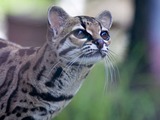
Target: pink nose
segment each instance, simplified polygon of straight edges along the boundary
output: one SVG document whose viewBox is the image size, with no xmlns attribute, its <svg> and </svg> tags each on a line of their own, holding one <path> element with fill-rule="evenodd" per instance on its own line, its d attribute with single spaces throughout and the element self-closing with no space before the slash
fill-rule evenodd
<svg viewBox="0 0 160 120">
<path fill-rule="evenodd" d="M 100 49 L 102 49 L 104 44 L 104 41 L 102 39 L 98 39 L 92 42 Z"/>
</svg>

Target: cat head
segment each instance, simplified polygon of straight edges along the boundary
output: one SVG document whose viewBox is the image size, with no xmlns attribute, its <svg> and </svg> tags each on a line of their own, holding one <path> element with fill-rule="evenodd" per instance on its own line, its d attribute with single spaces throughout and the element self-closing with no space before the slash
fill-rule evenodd
<svg viewBox="0 0 160 120">
<path fill-rule="evenodd" d="M 48 14 L 48 18 L 49 26 L 51 34 L 51 38 L 49 43 L 54 50 L 56 50 L 57 54 L 62 61 L 68 63 L 73 63 L 80 64 L 89 65 L 93 64 L 107 56 L 110 42 L 110 38 L 109 31 L 111 27 L 112 23 L 112 17 L 110 12 L 108 11 L 104 11 L 101 13 L 96 17 L 82 16 L 78 16 L 72 17 L 67 14 L 62 8 L 55 6 L 54 6 L 49 9 Z"/>
</svg>

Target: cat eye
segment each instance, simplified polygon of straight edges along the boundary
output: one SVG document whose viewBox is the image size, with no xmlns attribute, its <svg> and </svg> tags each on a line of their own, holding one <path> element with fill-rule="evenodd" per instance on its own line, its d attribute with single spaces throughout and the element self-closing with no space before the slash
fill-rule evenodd
<svg viewBox="0 0 160 120">
<path fill-rule="evenodd" d="M 110 35 L 109 35 L 108 31 L 102 31 L 101 34 L 100 34 L 103 39 L 108 41 L 110 39 Z"/>
<path fill-rule="evenodd" d="M 73 35 L 79 39 L 83 39 L 86 38 L 87 40 L 91 39 L 91 35 L 84 30 L 80 29 L 76 29 L 78 30 L 73 31 Z"/>
</svg>

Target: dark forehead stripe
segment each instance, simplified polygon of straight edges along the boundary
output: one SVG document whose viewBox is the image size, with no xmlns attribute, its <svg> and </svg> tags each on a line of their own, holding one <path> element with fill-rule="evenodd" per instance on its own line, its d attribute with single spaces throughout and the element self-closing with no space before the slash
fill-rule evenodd
<svg viewBox="0 0 160 120">
<path fill-rule="evenodd" d="M 80 16 L 82 19 L 82 21 L 85 20 L 93 23 L 94 22 L 96 21 L 94 17 L 84 16 Z"/>
<path fill-rule="evenodd" d="M 82 27 L 84 27 L 86 30 L 86 26 L 87 22 L 86 24 L 87 21 L 93 23 L 97 22 L 99 25 L 101 30 L 102 30 L 102 26 L 100 22 L 95 19 L 97 18 L 86 16 L 77 16 L 79 19 L 81 23 Z"/>
<path fill-rule="evenodd" d="M 83 21 L 82 19 L 84 19 L 80 16 L 78 16 L 79 19 L 81 23 L 81 26 L 85 29 L 86 29 L 86 25 Z"/>
<path fill-rule="evenodd" d="M 95 21 L 97 21 L 99 25 L 101 30 L 102 30 L 102 26 L 100 22 L 97 20 Z"/>
</svg>

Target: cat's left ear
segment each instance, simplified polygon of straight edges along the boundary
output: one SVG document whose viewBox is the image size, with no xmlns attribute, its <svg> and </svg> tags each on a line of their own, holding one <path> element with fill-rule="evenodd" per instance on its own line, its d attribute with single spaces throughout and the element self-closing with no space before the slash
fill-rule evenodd
<svg viewBox="0 0 160 120">
<path fill-rule="evenodd" d="M 104 11 L 97 16 L 96 18 L 103 26 L 109 30 L 111 28 L 112 24 L 112 16 L 110 12 L 105 10 L 106 11 Z"/>
<path fill-rule="evenodd" d="M 69 15 L 61 8 L 57 6 L 52 6 L 48 11 L 48 20 L 49 24 L 53 31 L 56 35 L 60 32 L 66 22 L 66 21 L 69 17 Z"/>
</svg>

